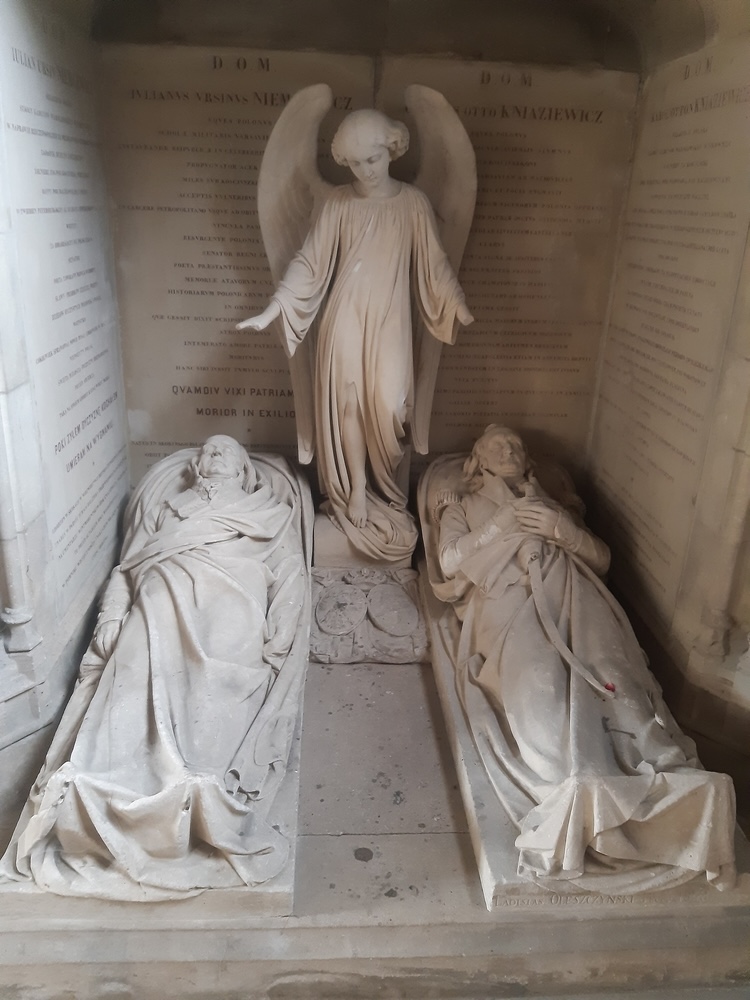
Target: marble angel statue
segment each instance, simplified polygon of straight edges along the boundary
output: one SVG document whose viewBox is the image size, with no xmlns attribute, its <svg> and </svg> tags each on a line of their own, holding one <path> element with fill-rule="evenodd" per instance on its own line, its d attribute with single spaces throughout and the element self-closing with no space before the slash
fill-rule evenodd
<svg viewBox="0 0 750 1000">
<path fill-rule="evenodd" d="M 353 182 L 339 186 L 328 185 L 319 174 L 316 161 L 318 126 L 333 102 L 330 88 L 320 84 L 297 93 L 281 115 L 266 148 L 259 183 L 259 208 L 264 241 L 277 289 L 265 311 L 237 325 L 261 331 L 277 320 L 291 370 L 296 410 L 300 461 L 309 462 L 315 453 L 326 511 L 360 554 L 387 563 L 410 557 L 418 535 L 398 476 L 409 434 L 416 451 L 426 453 L 430 413 L 441 344 L 454 342 L 458 326 L 473 322 L 456 277 L 472 218 L 476 191 L 476 167 L 472 146 L 455 112 L 440 94 L 421 85 L 407 88 L 407 104 L 418 124 L 422 162 L 415 186 L 391 178 L 388 164 L 406 151 L 410 139 L 406 126 L 373 109 L 352 112 L 343 120 L 332 142 L 333 159 L 352 170 Z"/>
<path fill-rule="evenodd" d="M 93 639 L 83 660 L 78 682 L 0 868 L 0 883 L 24 883 L 58 894 L 129 900 L 175 899 L 211 888 L 254 886 L 274 877 L 285 866 L 290 844 L 268 813 L 285 772 L 298 712 L 307 656 L 309 625 L 309 561 L 311 506 L 308 489 L 283 460 L 269 456 L 253 461 L 234 439 L 217 434 L 200 448 L 178 451 L 155 465 L 138 486 L 126 510 L 123 552 L 105 591 Z"/>
<path fill-rule="evenodd" d="M 673 886 L 703 873 L 719 889 L 734 884 L 734 790 L 729 776 L 702 770 L 692 741 L 681 732 L 668 709 L 625 614 L 600 578 L 609 566 L 609 548 L 586 528 L 571 479 L 559 465 L 531 462 L 522 439 L 510 429 L 491 424 L 475 444 L 470 457 L 447 456 L 433 463 L 420 484 L 420 503 L 431 590 L 456 613 L 433 601 L 431 613 L 435 654 L 448 653 L 446 690 L 478 758 L 483 790 L 464 788 L 464 795 L 495 797 L 508 832 L 508 857 L 515 851 L 515 870 L 503 873 L 502 882 L 530 881 L 558 892 L 582 890 L 616 895 Z"/>
</svg>

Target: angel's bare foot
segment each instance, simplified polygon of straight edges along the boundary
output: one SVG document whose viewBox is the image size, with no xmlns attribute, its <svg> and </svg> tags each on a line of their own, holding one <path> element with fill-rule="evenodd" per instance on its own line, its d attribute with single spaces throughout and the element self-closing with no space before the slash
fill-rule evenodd
<svg viewBox="0 0 750 1000">
<path fill-rule="evenodd" d="M 352 493 L 348 505 L 347 512 L 349 520 L 357 527 L 364 527 L 367 521 L 367 513 L 366 502 L 364 492 L 357 491 Z"/>
<path fill-rule="evenodd" d="M 737 871 L 734 864 L 730 863 L 720 866 L 718 876 L 711 884 L 721 891 L 730 890 L 735 887 L 737 880 Z"/>
</svg>

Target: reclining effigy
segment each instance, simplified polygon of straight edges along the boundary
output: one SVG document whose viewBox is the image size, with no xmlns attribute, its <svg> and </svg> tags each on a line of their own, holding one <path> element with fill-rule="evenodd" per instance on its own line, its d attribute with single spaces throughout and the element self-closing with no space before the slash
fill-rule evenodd
<svg viewBox="0 0 750 1000">
<path fill-rule="evenodd" d="M 291 846 L 270 813 L 285 773 L 299 713 L 309 642 L 311 505 L 307 486 L 284 460 L 270 456 L 252 459 L 234 439 L 220 435 L 209 438 L 201 449 L 181 450 L 153 466 L 127 505 L 123 553 L 106 589 L 92 642 L 82 662 L 79 679 L 0 868 L 2 881 L 27 883 L 58 894 L 132 900 L 180 898 L 206 889 L 262 885 L 285 869 Z"/>
<path fill-rule="evenodd" d="M 622 609 L 601 581 L 610 561 L 607 546 L 586 529 L 571 478 L 558 466 L 534 467 L 518 434 L 492 424 L 476 443 L 470 456 L 438 458 L 420 483 L 420 509 L 426 553 L 427 600 L 435 668 L 454 746 L 488 906 L 504 885 L 530 882 L 553 890 L 627 894 L 677 885 L 703 873 L 718 889 L 734 885 L 734 792 L 729 776 L 702 770 L 692 741 L 679 731 Z"/>
</svg>

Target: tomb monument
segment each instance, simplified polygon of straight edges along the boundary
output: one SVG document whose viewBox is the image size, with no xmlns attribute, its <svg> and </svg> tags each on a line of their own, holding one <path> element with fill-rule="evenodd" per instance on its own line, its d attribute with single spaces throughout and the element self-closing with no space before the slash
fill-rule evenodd
<svg viewBox="0 0 750 1000">
<path fill-rule="evenodd" d="M 635 762 L 635 776 L 665 808 L 677 776 L 728 797 L 716 774 L 732 774 L 740 823 L 747 824 L 750 700 L 748 393 L 750 13 L 744 0 L 431 1 L 426 4 L 306 0 L 264 5 L 234 0 L 8 0 L 0 5 L 0 494 L 0 829 L 5 850 L 48 752 L 51 776 L 71 761 L 53 760 L 72 718 L 59 722 L 95 629 L 100 598 L 121 548 L 120 523 L 130 490 L 166 458 L 221 434 L 253 447 L 253 465 L 276 482 L 275 454 L 295 466 L 302 436 L 318 451 L 278 329 L 236 330 L 237 321 L 262 313 L 309 232 L 309 215 L 284 237 L 286 258 L 267 256 L 263 188 L 283 184 L 293 163 L 281 157 L 259 188 L 263 158 L 296 94 L 313 86 L 328 110 L 294 120 L 320 193 L 352 185 L 352 173 L 331 154 L 332 139 L 349 114 L 375 108 L 409 130 L 410 148 L 391 163 L 384 189 L 416 192 L 434 158 L 424 152 L 445 130 L 432 111 L 420 113 L 418 93 L 439 92 L 470 144 L 476 164 L 476 202 L 463 253 L 456 259 L 442 228 L 448 210 L 424 187 L 472 321 L 449 346 L 416 328 L 413 366 L 399 368 L 400 385 L 419 387 L 424 343 L 443 351 L 420 419 L 400 420 L 393 436 L 413 453 L 387 481 L 403 523 L 416 514 L 417 479 L 441 455 L 467 454 L 490 421 L 516 428 L 533 458 L 542 491 L 558 497 L 542 469 L 567 468 L 568 496 L 585 500 L 587 535 L 559 539 L 612 555 L 606 585 L 633 625 L 617 633 L 636 663 L 630 680 L 601 675 L 601 692 L 557 651 L 581 698 L 593 755 Z M 132 994 L 150 1000 L 252 995 L 588 995 L 690 1000 L 710 988 L 737 1000 L 747 991 L 748 859 L 744 839 L 734 841 L 737 885 L 719 893 L 703 875 L 650 892 L 590 888 L 587 851 L 580 883 L 541 885 L 553 856 L 517 836 L 536 803 L 503 804 L 503 763 L 487 768 L 503 713 L 495 704 L 480 735 L 464 724 L 451 656 L 462 637 L 454 608 L 423 588 L 431 634 L 419 623 L 417 582 L 411 565 L 381 565 L 352 548 L 348 535 L 323 514 L 330 554 L 311 570 L 316 598 L 303 718 L 268 824 L 278 846 L 299 791 L 294 899 L 289 868 L 249 891 L 244 884 L 156 902 L 59 896 L 22 881 L 0 892 L 0 991 L 27 1000 Z M 670 857 L 631 860 L 642 873 L 660 865 L 728 880 L 727 825 L 695 837 L 704 865 L 670 843 Z M 595 570 L 571 549 L 558 558 L 612 610 Z M 312 357 L 325 336 L 323 309 L 301 345 Z M 531 720 L 543 707 L 525 694 L 512 707 Z M 574 636 L 565 646 L 591 674 Z M 314 486 L 322 469 L 317 453 L 307 468 Z M 535 639 L 550 663 L 550 635 Z M 216 723 L 217 752 L 230 738 Z M 559 766 L 548 785 L 566 785 Z"/>
</svg>

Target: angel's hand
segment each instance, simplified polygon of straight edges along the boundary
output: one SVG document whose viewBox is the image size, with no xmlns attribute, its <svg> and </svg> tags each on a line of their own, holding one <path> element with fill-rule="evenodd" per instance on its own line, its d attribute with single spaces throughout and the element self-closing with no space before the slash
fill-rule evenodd
<svg viewBox="0 0 750 1000">
<path fill-rule="evenodd" d="M 251 329 L 258 332 L 264 330 L 281 314 L 281 308 L 276 300 L 272 300 L 271 302 L 262 313 L 241 322 L 236 325 L 236 330 Z"/>
<path fill-rule="evenodd" d="M 122 620 L 109 620 L 98 625 L 94 633 L 93 642 L 95 649 L 104 659 L 108 659 L 112 652 L 118 639 L 123 624 Z"/>
<path fill-rule="evenodd" d="M 473 316 L 464 302 L 457 308 L 456 317 L 458 321 L 462 326 L 466 327 L 470 325 L 475 321 Z"/>
</svg>

